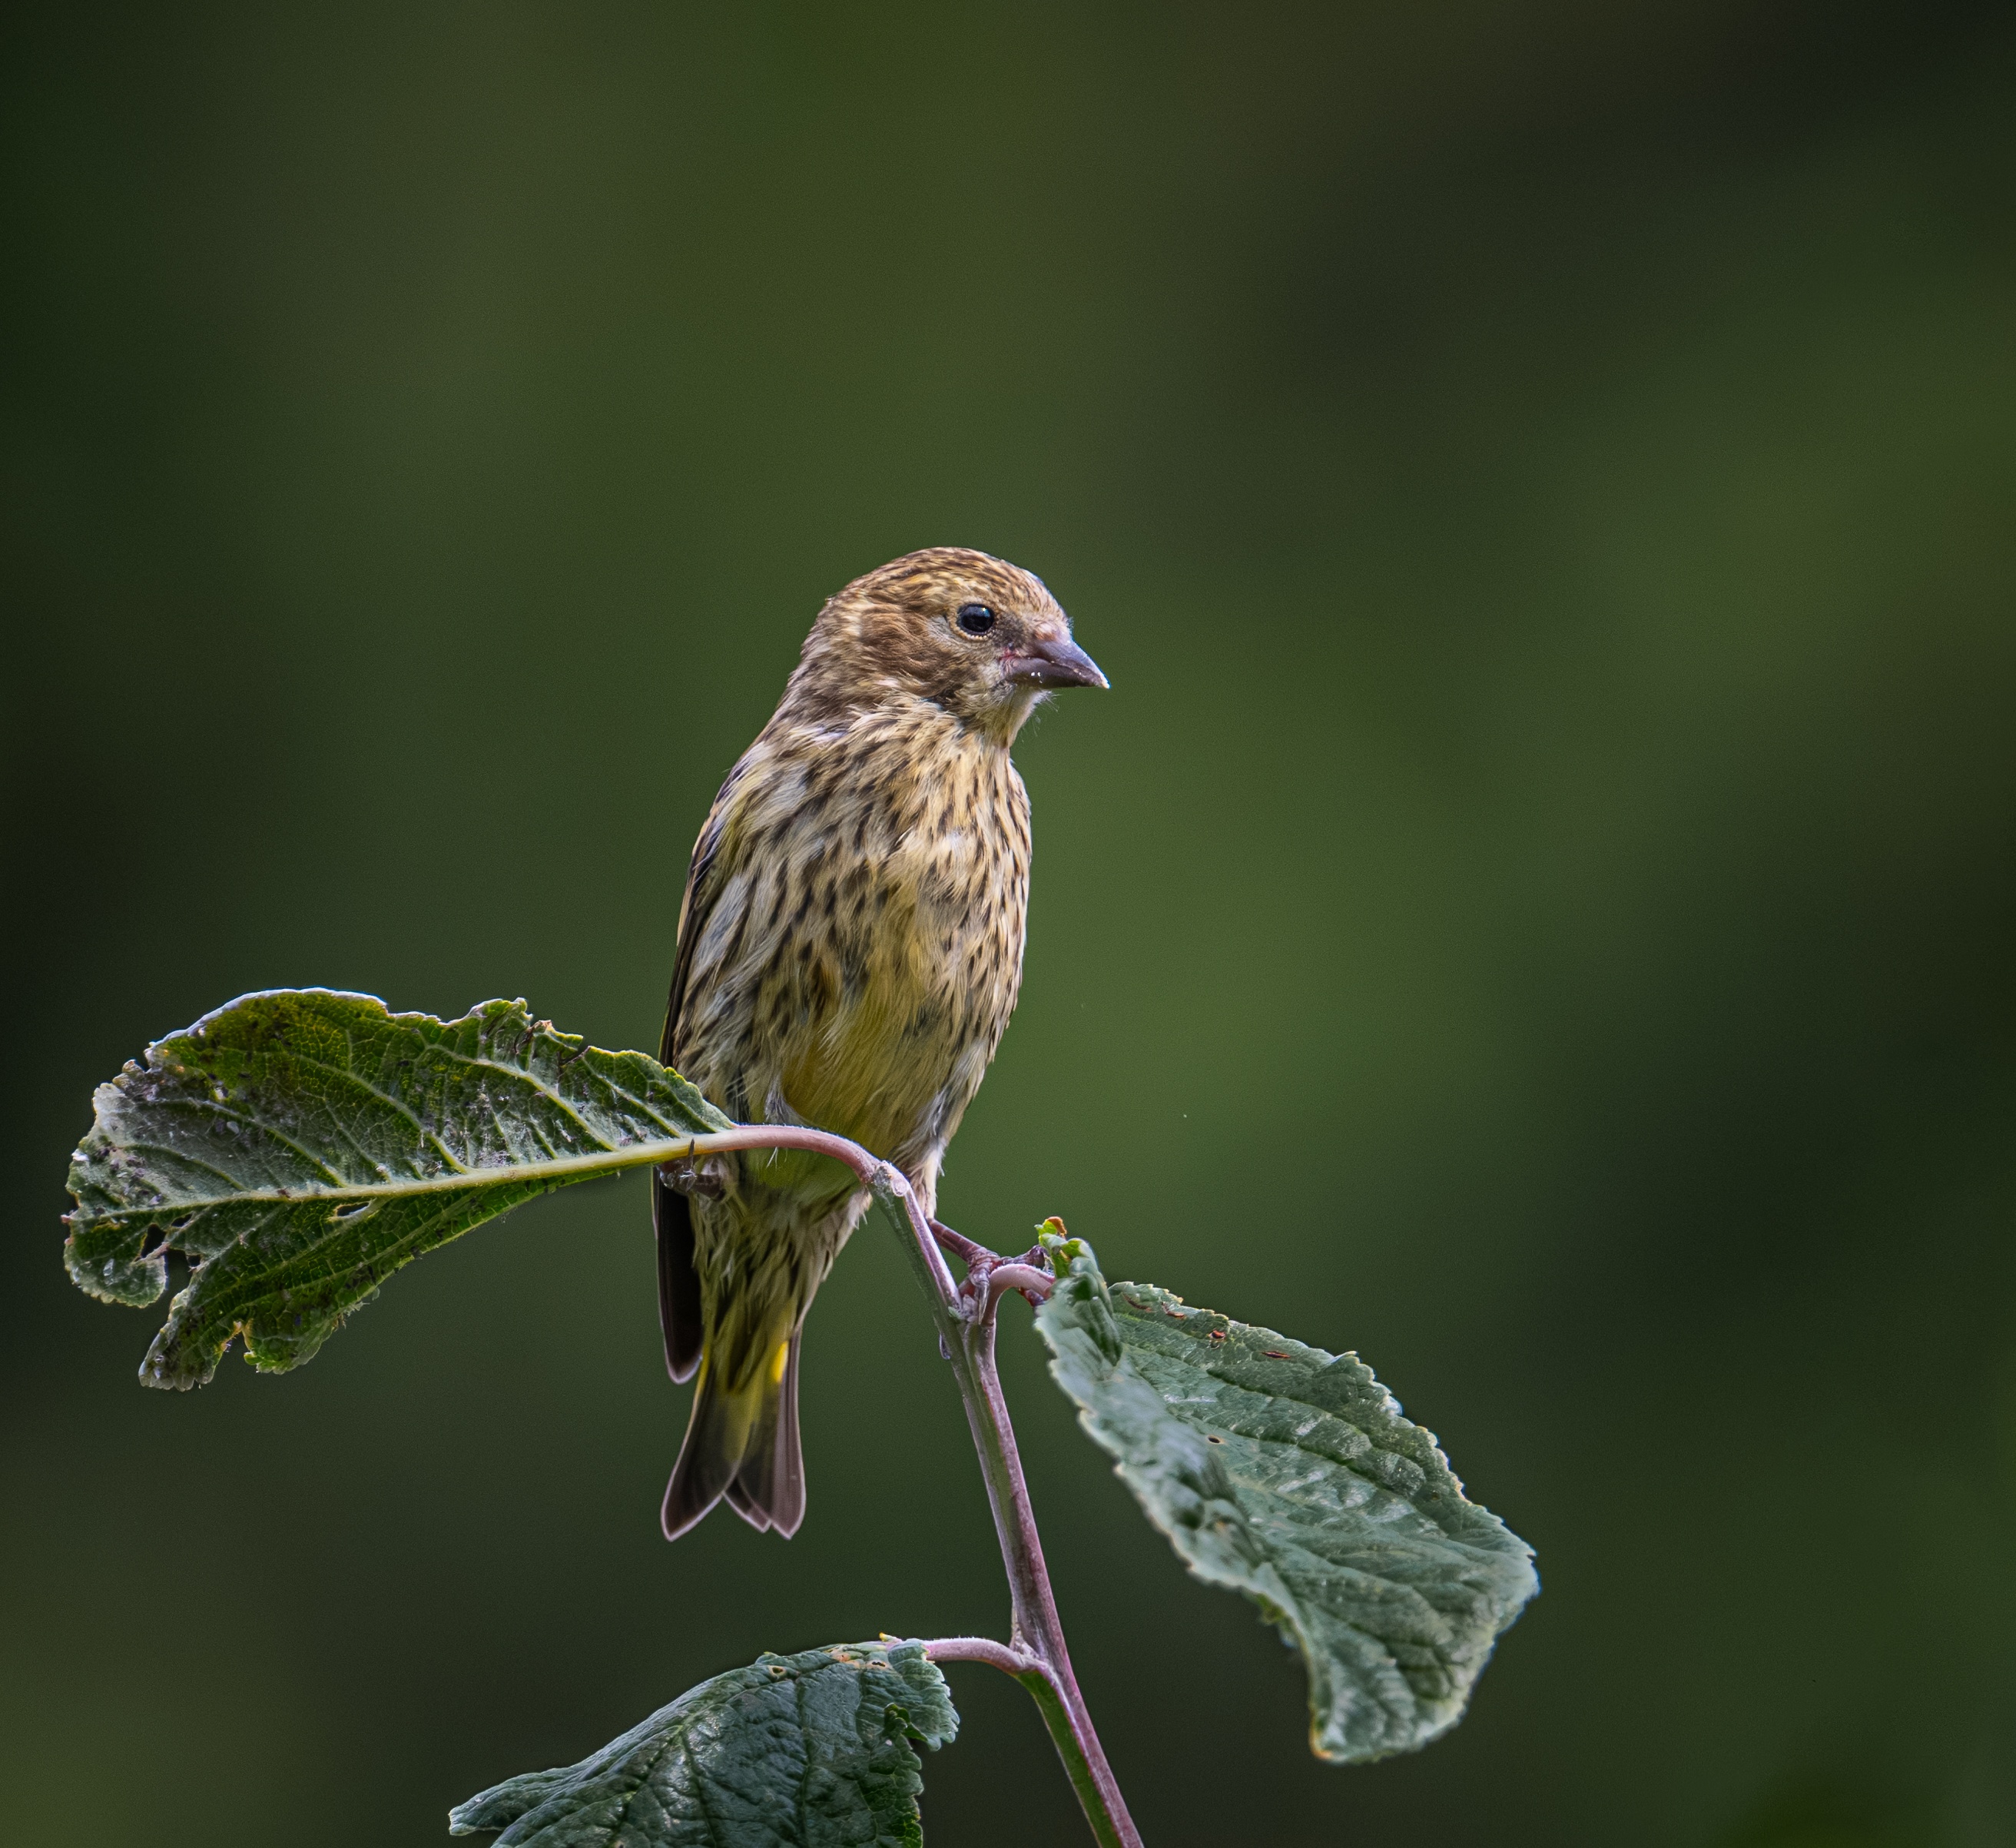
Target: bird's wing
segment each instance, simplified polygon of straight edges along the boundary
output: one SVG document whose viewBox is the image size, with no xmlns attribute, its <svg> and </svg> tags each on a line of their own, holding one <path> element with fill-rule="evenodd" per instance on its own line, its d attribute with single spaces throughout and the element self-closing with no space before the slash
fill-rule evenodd
<svg viewBox="0 0 2016 1848">
<path fill-rule="evenodd" d="M 668 1185 L 663 1174 L 653 1169 L 651 1195 L 657 1249 L 661 1317 L 668 1367 L 675 1382 L 690 1379 L 700 1363 L 703 1339 L 701 1294 L 694 1258 L 694 1234 L 689 1198 Z M 726 806 L 740 773 L 740 765 L 720 792 L 695 846 L 680 909 L 677 949 L 660 1054 L 661 1063 L 671 1068 L 695 945 L 703 932 L 720 883 L 709 880 L 725 826 Z"/>
</svg>

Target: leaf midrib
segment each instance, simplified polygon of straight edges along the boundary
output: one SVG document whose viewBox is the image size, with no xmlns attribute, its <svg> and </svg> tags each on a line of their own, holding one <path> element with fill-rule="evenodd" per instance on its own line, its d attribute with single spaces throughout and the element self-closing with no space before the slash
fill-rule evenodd
<svg viewBox="0 0 2016 1848">
<path fill-rule="evenodd" d="M 340 1066 L 311 1054 L 288 1049 L 286 1056 L 298 1066 L 324 1072 L 405 1118 L 423 1141 L 459 1170 L 463 1165 L 437 1130 L 429 1129 L 423 1116 L 405 1100 L 385 1091 L 361 1074 L 354 1061 L 358 1050 L 354 1036 L 345 1034 L 351 1061 Z M 437 1043 L 429 1050 L 442 1055 L 445 1063 L 478 1072 L 493 1072 L 519 1082 L 524 1088 L 572 1122 L 586 1137 L 599 1142 L 600 1137 L 581 1113 L 581 1107 L 527 1067 L 502 1064 L 492 1058 L 473 1057 L 448 1051 Z M 212 1098 L 152 1100 L 170 1108 L 193 1108 L 256 1128 L 319 1166 L 329 1165 L 260 1115 L 234 1110 Z M 599 1074 L 614 1096 L 655 1119 L 658 1113 L 605 1075 Z M 367 1159 L 371 1159 L 340 1119 L 332 1118 L 332 1128 Z M 199 1067 L 214 1083 L 223 1080 L 207 1067 Z"/>
<path fill-rule="evenodd" d="M 150 1219 L 236 1204 L 275 1203 L 284 1205 L 401 1198 L 506 1185 L 522 1181 L 574 1177 L 689 1157 L 707 1151 L 718 1139 L 705 1135 L 615 1145 L 584 1155 L 538 1162 L 486 1165 L 422 1179 L 295 1188 L 237 1189 L 212 1196 L 182 1195 L 162 1204 L 122 1207 L 86 1218 L 81 1209 L 71 1216 L 74 1227 L 95 1228 L 144 1216 Z"/>
</svg>

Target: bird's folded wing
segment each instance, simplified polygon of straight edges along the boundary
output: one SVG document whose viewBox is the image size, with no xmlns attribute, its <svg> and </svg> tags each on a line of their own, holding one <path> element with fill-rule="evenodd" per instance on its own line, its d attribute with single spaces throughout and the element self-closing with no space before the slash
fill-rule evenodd
<svg viewBox="0 0 2016 1848">
<path fill-rule="evenodd" d="M 694 1257 L 695 1243 L 689 1200 L 654 1170 L 651 1184 L 652 1210 L 657 1248 L 661 1320 L 668 1371 L 675 1382 L 690 1379 L 700 1363 L 703 1338 L 701 1293 Z M 737 780 L 733 773 L 721 793 L 695 846 L 680 909 L 676 954 L 659 1058 L 668 1068 L 675 1068 L 675 1048 L 695 945 L 703 931 L 720 882 L 709 878 L 722 835 L 725 807 Z"/>
</svg>

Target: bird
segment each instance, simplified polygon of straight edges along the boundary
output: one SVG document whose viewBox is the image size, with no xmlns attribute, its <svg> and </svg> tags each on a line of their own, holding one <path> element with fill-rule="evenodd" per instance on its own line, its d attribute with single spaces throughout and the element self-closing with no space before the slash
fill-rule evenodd
<svg viewBox="0 0 2016 1848">
<path fill-rule="evenodd" d="M 1020 992 L 1031 856 L 1030 803 L 1010 749 L 1033 711 L 1057 690 L 1109 686 L 1043 582 L 1027 571 L 977 549 L 938 546 L 911 553 L 856 578 L 823 605 L 774 714 L 722 784 L 693 848 L 682 902 L 661 1058 L 737 1122 L 808 1126 L 848 1137 L 902 1171 L 931 1216 L 945 1151 L 998 1047 Z M 796 1532 L 806 1504 L 797 1397 L 801 1331 L 812 1299 L 871 1198 L 850 1169 L 822 1155 L 765 1151 L 661 1165 L 651 1183 L 665 1360 L 675 1382 L 697 1377 L 684 1440 L 663 1502 L 662 1531 L 675 1540 L 724 1499 L 757 1531 Z"/>
</svg>

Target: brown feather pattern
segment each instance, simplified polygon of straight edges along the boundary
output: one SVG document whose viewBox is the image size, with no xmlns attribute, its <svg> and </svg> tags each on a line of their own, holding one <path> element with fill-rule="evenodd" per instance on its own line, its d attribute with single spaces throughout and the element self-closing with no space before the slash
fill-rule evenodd
<svg viewBox="0 0 2016 1848">
<path fill-rule="evenodd" d="M 1042 693 L 1013 679 L 1017 654 L 1070 637 L 1067 618 L 1038 578 L 984 553 L 941 547 L 912 554 L 854 582 L 823 608 L 775 715 L 726 779 L 696 845 L 684 899 L 664 1048 L 667 1060 L 738 1121 L 805 1122 L 846 1136 L 902 1168 L 931 1210 L 945 1149 L 999 1045 L 1019 992 L 1031 855 L 1028 800 L 1008 748 Z M 667 1500 L 667 1532 L 683 1531 L 722 1493 L 756 1525 L 794 1529 L 804 1503 L 794 1402 L 766 1409 L 795 1378 L 798 1332 L 812 1297 L 869 1201 L 848 1171 L 823 1157 L 779 1153 L 719 1159 L 657 1191 L 668 1361 L 676 1376 L 703 1353 L 693 1423 Z M 994 618 L 985 635 L 967 634 L 958 614 L 979 605 Z"/>
</svg>

